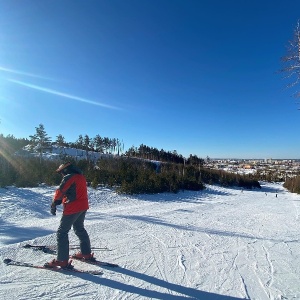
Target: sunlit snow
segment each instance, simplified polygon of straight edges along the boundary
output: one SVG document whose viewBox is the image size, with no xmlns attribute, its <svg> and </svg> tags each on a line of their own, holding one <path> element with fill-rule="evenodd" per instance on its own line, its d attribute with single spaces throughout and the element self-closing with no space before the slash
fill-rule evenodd
<svg viewBox="0 0 300 300">
<path fill-rule="evenodd" d="M 56 273 L 51 271 L 7 266 L 1 262 L 6 258 L 41 264 L 52 259 L 54 255 L 22 248 L 25 243 L 55 245 L 55 233 L 59 223 L 61 209 L 56 217 L 50 214 L 49 207 L 55 187 L 23 188 L 8 187 L 8 189 L 0 189 L 0 213 L 1 217 L 0 236 L 0 299 L 18 299 L 171 299 L 300 299 L 300 245 L 299 232 L 300 196 L 286 191 L 281 184 L 261 183 L 263 189 L 245 190 L 209 186 L 203 191 L 195 192 L 187 191 L 176 194 L 169 193 L 154 195 L 124 196 L 105 188 L 95 189 L 89 188 L 90 209 L 87 215 L 86 226 L 94 247 L 107 247 L 113 251 L 95 251 L 95 255 L 98 259 L 119 264 L 120 268 L 115 269 L 103 268 L 104 276 L 95 276 L 86 274 Z M 72 262 L 77 268 L 95 269 L 100 268 L 79 262 Z M 75 236 L 72 232 L 70 236 L 70 244 L 79 244 Z"/>
</svg>

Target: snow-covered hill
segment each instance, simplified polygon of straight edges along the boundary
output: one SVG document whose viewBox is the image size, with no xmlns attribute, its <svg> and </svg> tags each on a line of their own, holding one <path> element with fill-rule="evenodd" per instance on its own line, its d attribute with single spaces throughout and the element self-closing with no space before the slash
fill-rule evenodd
<svg viewBox="0 0 300 300">
<path fill-rule="evenodd" d="M 287 192 L 281 185 L 262 183 L 262 189 L 251 191 L 210 186 L 205 191 L 173 194 L 126 196 L 119 195 L 108 189 L 89 189 L 90 209 L 87 215 L 86 226 L 94 247 L 106 246 L 113 251 L 95 251 L 95 256 L 101 260 L 117 263 L 121 267 L 116 269 L 103 268 L 104 275 L 100 276 L 72 273 L 56 273 L 51 271 L 7 266 L 1 262 L 5 257 L 41 264 L 55 257 L 50 254 L 22 248 L 26 243 L 56 245 L 55 232 L 58 226 L 61 210 L 56 217 L 49 214 L 49 207 L 55 187 L 17 188 L 0 189 L 0 257 L 0 299 L 101 299 L 105 300 L 138 299 L 222 299 L 300 299 L 300 227 L 299 223 L 300 207 L 300 196 Z M 90 266 L 80 262 L 73 262 L 77 267 L 95 270 L 100 267 Z M 72 244 L 79 243 L 72 232 L 70 238 Z"/>
<path fill-rule="evenodd" d="M 58 160 L 63 157 L 73 157 L 77 160 L 84 159 L 88 159 L 96 161 L 101 158 L 116 157 L 118 156 L 114 154 L 104 154 L 99 152 L 82 150 L 83 149 L 77 149 L 75 148 L 53 145 L 48 149 L 44 149 L 42 153 L 42 155 L 43 159 L 54 160 Z M 38 157 L 41 155 L 37 146 L 33 149 L 32 150 L 30 145 L 26 145 L 22 150 L 16 152 L 18 153 L 15 154 L 22 156 L 33 156 Z"/>
</svg>

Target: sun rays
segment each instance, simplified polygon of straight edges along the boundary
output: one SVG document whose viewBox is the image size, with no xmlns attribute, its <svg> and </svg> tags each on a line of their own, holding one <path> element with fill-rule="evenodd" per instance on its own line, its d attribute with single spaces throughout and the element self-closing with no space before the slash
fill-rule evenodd
<svg viewBox="0 0 300 300">
<path fill-rule="evenodd" d="M 0 158 L 3 157 L 5 161 L 12 165 L 12 166 L 16 168 L 20 165 L 19 164 L 18 160 L 14 159 L 11 155 L 11 153 L 14 153 L 14 151 L 5 141 L 5 140 L 0 137 Z"/>
</svg>

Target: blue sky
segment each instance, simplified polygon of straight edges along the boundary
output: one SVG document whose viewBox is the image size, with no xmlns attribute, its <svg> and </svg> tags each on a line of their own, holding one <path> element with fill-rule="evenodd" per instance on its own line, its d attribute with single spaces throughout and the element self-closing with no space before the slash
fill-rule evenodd
<svg viewBox="0 0 300 300">
<path fill-rule="evenodd" d="M 68 142 L 74 142 L 80 134 L 88 134 L 91 138 L 97 135 L 123 140 L 126 149 L 143 144 L 168 151 L 175 151 L 187 157 L 191 154 L 206 158 L 300 158 L 300 141 L 298 132 L 300 125 L 300 113 L 292 91 L 285 88 L 288 83 L 277 71 L 282 67 L 280 58 L 286 54 L 286 48 L 300 15 L 300 0 L 273 1 L 261 0 L 94 0 L 33 0 L 11 1 L 0 0 L 0 133 L 26 138 L 35 133 L 35 127 L 43 123 L 49 136 L 55 141 L 57 135 L 62 134 Z"/>
</svg>

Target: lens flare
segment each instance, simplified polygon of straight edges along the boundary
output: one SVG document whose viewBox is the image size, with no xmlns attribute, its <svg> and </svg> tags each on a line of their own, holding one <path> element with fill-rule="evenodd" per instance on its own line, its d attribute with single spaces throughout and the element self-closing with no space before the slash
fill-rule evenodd
<svg viewBox="0 0 300 300">
<path fill-rule="evenodd" d="M 3 157 L 5 161 L 12 165 L 15 168 L 17 168 L 19 164 L 19 162 L 15 159 L 12 158 L 11 153 L 14 153 L 14 151 L 0 136 L 0 158 Z"/>
</svg>

